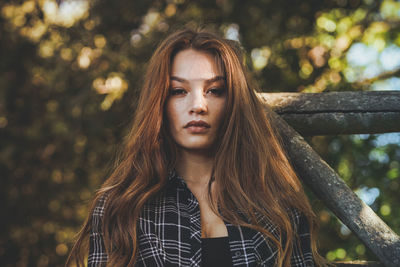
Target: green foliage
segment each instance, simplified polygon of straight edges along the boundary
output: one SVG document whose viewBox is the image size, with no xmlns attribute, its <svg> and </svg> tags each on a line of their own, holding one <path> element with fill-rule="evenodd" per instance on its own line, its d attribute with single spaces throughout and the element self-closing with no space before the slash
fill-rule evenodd
<svg viewBox="0 0 400 267">
<path fill-rule="evenodd" d="M 400 135 L 386 134 L 381 135 L 361 135 L 326 137 L 317 136 L 309 139 L 309 142 L 314 148 L 327 162 L 332 167 L 338 172 L 350 188 L 352 188 L 395 232 L 399 233 L 400 227 L 400 210 L 398 206 L 400 199 L 398 192 L 400 184 L 399 166 L 400 158 Z M 337 219 L 333 219 L 334 215 L 324 207 L 321 202 L 311 195 L 315 202 L 315 209 L 319 217 L 321 226 L 320 234 L 321 248 L 321 253 L 330 260 L 352 260 L 356 259 L 365 260 L 377 260 L 375 256 Z M 342 250 L 337 249 L 345 249 L 345 257 L 342 258 L 338 255 L 343 255 Z M 389 139 L 395 137 L 393 141 Z"/>
<path fill-rule="evenodd" d="M 53 0 L 15 0 L 0 2 L 0 140 L 1 206 L 0 257 L 2 266 L 63 266 L 74 236 L 87 214 L 87 205 L 94 191 L 101 185 L 112 167 L 112 160 L 131 120 L 146 63 L 160 40 L 171 30 L 186 24 L 205 24 L 231 38 L 238 38 L 245 49 L 247 62 L 260 88 L 267 91 L 287 91 L 316 92 L 346 90 L 370 90 L 374 84 L 400 75 L 397 68 L 381 71 L 372 77 L 365 74 L 368 65 L 353 65 L 348 56 L 353 45 L 361 44 L 379 53 L 391 46 L 400 47 L 399 14 L 400 6 L 398 1 L 345 0 L 305 1 L 273 1 L 269 0 L 249 1 L 190 1 L 180 0 L 158 1 L 107 0 L 87 1 L 66 0 L 58 4 Z M 376 136 L 341 136 L 337 137 L 315 137 L 310 140 L 315 148 L 355 191 L 376 188 L 381 192 L 371 206 L 397 233 L 400 229 L 399 198 L 397 193 L 400 181 L 400 151 L 398 143 L 381 146 L 375 142 Z M 316 199 L 315 207 L 321 222 L 320 246 L 322 255 L 332 260 L 345 259 L 375 259 L 353 234 L 348 234 L 337 219 Z"/>
</svg>

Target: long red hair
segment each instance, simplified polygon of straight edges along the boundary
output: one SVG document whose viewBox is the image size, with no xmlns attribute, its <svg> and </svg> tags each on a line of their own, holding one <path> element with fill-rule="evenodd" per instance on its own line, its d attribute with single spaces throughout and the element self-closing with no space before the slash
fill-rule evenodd
<svg viewBox="0 0 400 267">
<path fill-rule="evenodd" d="M 312 251 L 317 265 L 322 265 L 323 259 L 317 254 L 315 230 L 316 220 L 308 200 L 283 148 L 283 144 L 275 129 L 269 110 L 265 110 L 258 98 L 253 86 L 250 85 L 240 48 L 236 42 L 224 39 L 203 30 L 184 29 L 176 32 L 165 39 L 156 50 L 149 63 L 132 127 L 114 171 L 97 193 L 90 208 L 90 216 L 100 197 L 107 193 L 107 198 L 102 225 L 105 249 L 108 255 L 108 266 L 134 266 L 138 248 L 137 239 L 137 222 L 144 204 L 164 188 L 169 170 L 174 168 L 176 156 L 176 146 L 168 133 L 165 117 L 164 106 L 169 93 L 171 64 L 176 53 L 188 48 L 211 53 L 225 73 L 227 93 L 227 114 L 220 131 L 213 172 L 217 187 L 213 195 L 209 194 L 213 210 L 225 220 L 234 224 L 252 228 L 264 234 L 278 249 L 277 266 L 290 266 L 290 258 L 295 240 L 296 233 L 291 222 L 291 210 L 296 209 L 306 217 L 310 226 Z M 84 257 L 88 250 L 87 243 L 91 228 L 91 215 L 85 222 L 66 264 L 74 263 L 78 266 L 83 266 Z M 281 238 L 277 237 L 263 227 L 261 217 L 274 223 L 279 230 Z M 246 222 L 241 215 L 247 217 Z"/>
</svg>

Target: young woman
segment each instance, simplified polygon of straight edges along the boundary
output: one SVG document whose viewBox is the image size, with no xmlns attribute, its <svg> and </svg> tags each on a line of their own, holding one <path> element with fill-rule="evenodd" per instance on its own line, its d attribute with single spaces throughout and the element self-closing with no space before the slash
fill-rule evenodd
<svg viewBox="0 0 400 267">
<path fill-rule="evenodd" d="M 322 260 L 316 251 L 315 217 L 298 179 L 285 154 L 271 118 L 265 111 L 248 79 L 239 46 L 235 42 L 221 38 L 207 31 L 185 29 L 174 33 L 160 44 L 149 63 L 132 128 L 125 145 L 123 155 L 116 168 L 96 195 L 87 220 L 67 262 L 83 266 L 85 255 L 89 249 L 88 266 L 307 266 L 322 265 Z"/>
</svg>

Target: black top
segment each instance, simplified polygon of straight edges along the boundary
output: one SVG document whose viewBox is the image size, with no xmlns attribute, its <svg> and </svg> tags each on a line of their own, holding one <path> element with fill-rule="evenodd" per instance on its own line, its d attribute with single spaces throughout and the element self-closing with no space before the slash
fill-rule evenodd
<svg viewBox="0 0 400 267">
<path fill-rule="evenodd" d="M 228 237 L 219 237 L 215 238 L 201 238 L 202 260 L 202 267 L 228 267 L 233 266 L 231 253 L 230 252 L 229 242 Z"/>
</svg>

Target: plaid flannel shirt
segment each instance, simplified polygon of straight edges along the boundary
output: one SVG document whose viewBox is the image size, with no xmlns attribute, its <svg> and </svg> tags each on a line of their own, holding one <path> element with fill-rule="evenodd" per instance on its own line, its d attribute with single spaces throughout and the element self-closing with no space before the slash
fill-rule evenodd
<svg viewBox="0 0 400 267">
<path fill-rule="evenodd" d="M 201 234 L 200 211 L 198 201 L 188 188 L 183 180 L 173 171 L 169 177 L 165 190 L 156 198 L 145 205 L 139 219 L 138 226 L 138 238 L 139 246 L 136 266 L 148 266 L 152 267 L 165 266 L 186 266 L 201 267 Z M 226 223 L 233 266 L 274 266 L 277 253 L 276 248 L 269 243 L 260 232 L 248 228 Z M 309 267 L 314 265 L 310 244 L 310 235 L 307 220 L 298 211 L 294 210 L 292 216 L 293 223 L 300 240 L 295 240 L 291 260 L 291 267 Z M 102 219 L 104 212 L 106 197 L 102 197 L 92 213 L 92 228 L 90 236 L 90 248 L 88 260 L 88 267 L 104 266 L 107 261 L 107 255 L 105 251 L 101 226 Z M 266 220 L 262 221 L 270 232 L 278 237 L 277 227 Z"/>
</svg>

